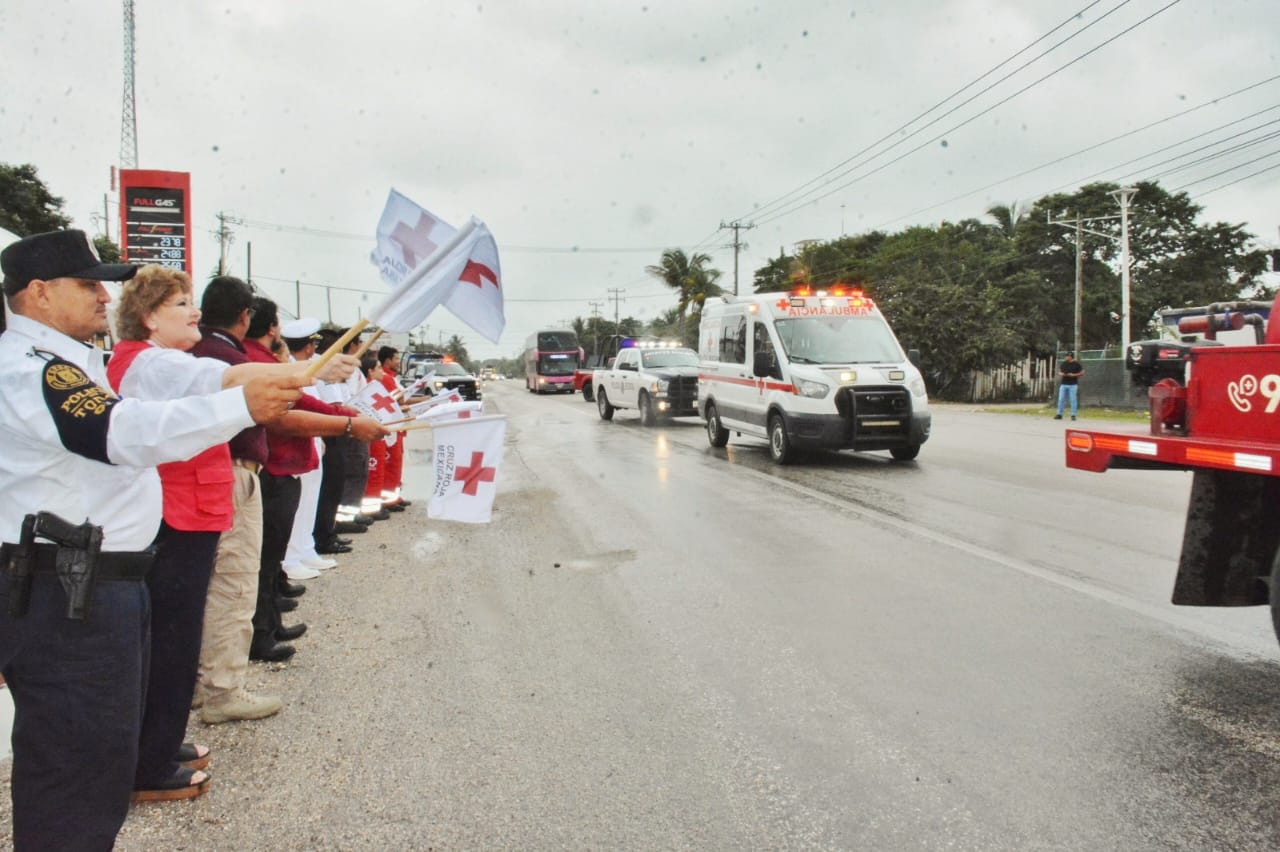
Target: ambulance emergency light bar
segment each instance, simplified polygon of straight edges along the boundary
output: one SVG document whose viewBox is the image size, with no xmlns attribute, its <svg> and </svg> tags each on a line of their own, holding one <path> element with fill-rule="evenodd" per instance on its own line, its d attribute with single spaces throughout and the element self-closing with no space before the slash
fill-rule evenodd
<svg viewBox="0 0 1280 852">
<path fill-rule="evenodd" d="M 790 294 L 790 302 L 792 307 L 804 307 L 808 304 L 805 299 L 817 298 L 822 307 L 835 307 L 838 303 L 837 299 L 848 299 L 851 307 L 874 307 L 874 303 L 870 298 L 866 297 L 860 288 L 853 288 L 837 285 L 829 291 L 821 290 L 816 291 L 810 288 L 800 288 Z"/>
<path fill-rule="evenodd" d="M 680 348 L 682 344 L 678 341 L 665 340 L 667 341 L 655 340 L 638 340 L 631 338 L 624 338 L 620 348 Z"/>
</svg>

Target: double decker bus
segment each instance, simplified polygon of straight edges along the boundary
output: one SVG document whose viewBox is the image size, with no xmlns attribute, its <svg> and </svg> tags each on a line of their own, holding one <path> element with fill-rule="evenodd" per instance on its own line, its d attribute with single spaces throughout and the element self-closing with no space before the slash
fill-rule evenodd
<svg viewBox="0 0 1280 852">
<path fill-rule="evenodd" d="M 565 329 L 550 329 L 538 331 L 530 335 L 526 342 L 524 357 L 527 390 L 534 393 L 553 392 L 574 392 L 574 374 L 584 356 L 574 331 Z"/>
</svg>

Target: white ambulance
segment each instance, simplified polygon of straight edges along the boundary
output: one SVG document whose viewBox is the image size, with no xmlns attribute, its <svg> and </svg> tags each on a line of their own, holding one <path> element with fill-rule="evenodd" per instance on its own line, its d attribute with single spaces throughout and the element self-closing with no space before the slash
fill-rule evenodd
<svg viewBox="0 0 1280 852">
<path fill-rule="evenodd" d="M 895 460 L 913 460 L 929 436 L 931 420 L 923 377 L 902 348 L 874 302 L 857 289 L 834 288 L 830 291 L 802 291 L 707 299 L 700 323 L 698 404 L 712 447 L 724 447 L 731 432 L 766 439 L 772 459 L 781 464 L 792 460 L 797 449 L 889 450 Z"/>
</svg>

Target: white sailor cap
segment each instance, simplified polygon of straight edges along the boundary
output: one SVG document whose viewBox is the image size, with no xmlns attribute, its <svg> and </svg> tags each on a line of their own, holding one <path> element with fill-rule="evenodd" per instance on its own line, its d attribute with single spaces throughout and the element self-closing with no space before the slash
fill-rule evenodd
<svg viewBox="0 0 1280 852">
<path fill-rule="evenodd" d="M 289 322 L 282 325 L 280 331 L 283 338 L 301 340 L 316 336 L 320 329 L 319 319 L 304 317 Z"/>
</svg>

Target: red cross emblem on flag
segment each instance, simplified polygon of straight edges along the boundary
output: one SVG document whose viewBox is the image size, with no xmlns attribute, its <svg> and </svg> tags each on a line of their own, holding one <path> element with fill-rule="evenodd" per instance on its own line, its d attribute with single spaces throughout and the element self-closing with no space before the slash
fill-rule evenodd
<svg viewBox="0 0 1280 852">
<path fill-rule="evenodd" d="M 497 288 L 499 287 L 497 276 L 491 268 L 474 261 L 468 260 L 462 273 L 459 277 L 459 281 L 463 281 L 474 285 L 478 288 L 484 288 L 482 279 L 489 280 Z"/>
<path fill-rule="evenodd" d="M 370 402 L 372 407 L 389 413 L 394 413 L 396 409 L 393 398 L 386 394 L 374 393 Z"/>
<path fill-rule="evenodd" d="M 496 467 L 483 467 L 483 452 L 473 451 L 471 457 L 470 465 L 459 465 L 455 471 L 455 481 L 463 482 L 462 493 L 472 496 L 476 496 L 480 482 L 493 482 L 496 474 Z"/>
<path fill-rule="evenodd" d="M 398 222 L 390 235 L 391 240 L 400 245 L 406 264 L 411 268 L 415 267 L 420 259 L 424 259 L 429 256 L 438 245 L 428 236 L 434 225 L 434 220 L 428 216 L 420 214 L 418 221 L 411 229 L 405 222 Z"/>
</svg>

